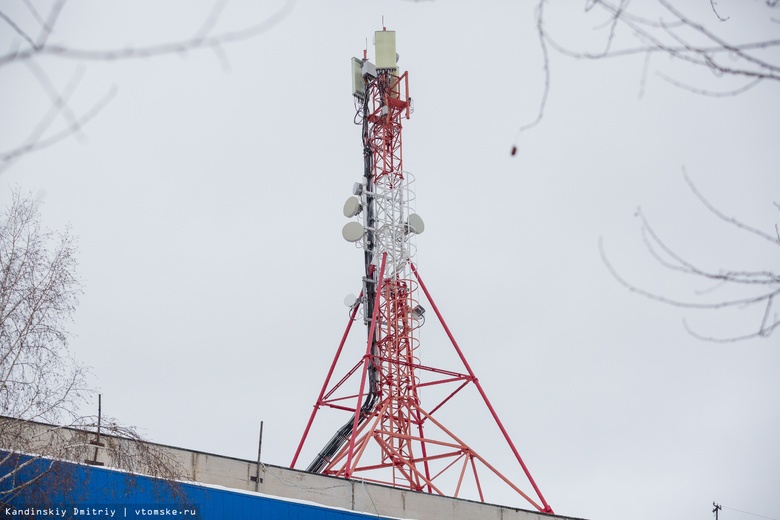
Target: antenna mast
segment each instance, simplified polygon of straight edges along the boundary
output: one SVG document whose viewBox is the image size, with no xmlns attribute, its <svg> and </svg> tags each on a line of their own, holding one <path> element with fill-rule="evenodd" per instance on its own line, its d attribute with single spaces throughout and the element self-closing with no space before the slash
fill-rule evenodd
<svg viewBox="0 0 780 520">
<path fill-rule="evenodd" d="M 437 308 L 412 261 L 416 249 L 411 239 L 425 230 L 424 222 L 410 207 L 414 199 L 413 176 L 403 168 L 402 121 L 412 115 L 407 73 L 398 69 L 394 30 L 375 32 L 376 64 L 353 57 L 353 92 L 358 110 L 358 124 L 362 126 L 363 176 L 344 206 L 344 216 L 356 219 L 343 226 L 342 237 L 363 249 L 364 271 L 361 295 L 346 302 L 351 308 L 350 319 L 291 464 L 294 468 L 318 410 L 324 407 L 350 413 L 348 419 L 308 465 L 308 471 L 375 482 L 418 491 L 458 497 L 468 479 L 481 501 L 485 500 L 477 468 L 493 474 L 540 511 L 553 513 L 542 495 Z M 537 497 L 528 495 L 449 430 L 435 416 L 436 412 L 467 386 L 475 386 Z M 425 308 L 419 304 L 417 289 L 421 289 L 451 343 L 463 368 L 457 371 L 422 365 L 418 353 L 420 346 L 418 331 L 425 321 Z M 352 326 L 361 310 L 367 334 L 363 356 L 335 384 L 331 382 Z M 444 387 L 443 398 L 423 409 L 419 388 L 436 386 Z M 349 384 L 359 381 L 356 392 Z M 444 491 L 449 484 L 454 490 Z"/>
</svg>

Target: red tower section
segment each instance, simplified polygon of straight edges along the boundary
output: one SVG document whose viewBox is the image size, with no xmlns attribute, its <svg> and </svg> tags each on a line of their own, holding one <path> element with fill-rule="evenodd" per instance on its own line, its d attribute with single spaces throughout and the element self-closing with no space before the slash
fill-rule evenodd
<svg viewBox="0 0 780 520">
<path fill-rule="evenodd" d="M 290 466 L 295 467 L 319 410 L 331 408 L 349 417 L 307 467 L 308 471 L 369 481 L 419 491 L 457 497 L 468 487 L 475 490 L 479 500 L 486 501 L 481 476 L 490 474 L 525 499 L 539 511 L 552 512 L 439 311 L 411 259 L 414 252 L 413 237 L 425 230 L 422 221 L 411 209 L 411 175 L 403 169 L 402 142 L 402 118 L 409 118 L 411 111 L 407 73 L 399 73 L 396 63 L 395 33 L 387 31 L 376 32 L 377 64 L 353 58 L 355 93 L 362 133 L 365 174 L 345 206 L 345 216 L 360 219 L 345 226 L 344 238 L 363 249 L 365 268 L 362 291 L 352 306 L 351 316 Z M 437 412 L 454 403 L 455 397 L 468 387 L 475 387 L 496 427 L 495 431 L 507 445 L 531 488 L 527 493 L 440 422 Z M 421 289 L 447 337 L 461 368 L 454 370 L 425 365 L 420 362 L 418 330 L 424 322 L 425 309 L 416 296 Z M 337 372 L 343 362 L 346 341 L 361 311 L 366 331 L 365 349 L 358 361 Z M 435 389 L 436 400 L 422 405 L 420 389 Z"/>
</svg>

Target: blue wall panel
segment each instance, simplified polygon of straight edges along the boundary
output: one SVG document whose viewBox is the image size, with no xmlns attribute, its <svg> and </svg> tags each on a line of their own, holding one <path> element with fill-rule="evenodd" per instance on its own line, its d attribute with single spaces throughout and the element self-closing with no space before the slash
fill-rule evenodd
<svg viewBox="0 0 780 520">
<path fill-rule="evenodd" d="M 329 520 L 356 520 L 370 517 L 361 514 L 275 499 L 233 491 L 199 486 L 195 484 L 177 483 L 97 467 L 25 457 L 11 457 L 0 464 L 0 518 L 60 518 L 84 520 L 95 520 L 109 518 L 123 519 L 128 518 L 149 520 L 163 518 L 210 520 L 220 519 Z M 34 484 L 19 489 L 19 484 L 39 476 Z M 24 468 L 12 474 L 11 468 L 18 468 L 20 463 L 28 463 Z"/>
</svg>

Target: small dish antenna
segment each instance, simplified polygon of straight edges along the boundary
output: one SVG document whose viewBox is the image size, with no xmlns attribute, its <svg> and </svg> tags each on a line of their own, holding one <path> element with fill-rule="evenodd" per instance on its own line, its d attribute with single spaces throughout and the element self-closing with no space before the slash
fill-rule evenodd
<svg viewBox="0 0 780 520">
<path fill-rule="evenodd" d="M 413 213 L 409 215 L 407 223 L 409 232 L 420 234 L 424 231 L 425 227 L 424 223 L 422 219 L 419 215 Z"/>
<path fill-rule="evenodd" d="M 346 224 L 342 229 L 342 235 L 345 240 L 349 242 L 356 242 L 362 239 L 364 233 L 364 229 L 362 225 L 358 222 L 353 221 Z"/>
<path fill-rule="evenodd" d="M 344 205 L 343 209 L 343 213 L 345 217 L 353 217 L 357 215 L 363 209 L 358 198 L 354 196 L 348 198 Z"/>
<path fill-rule="evenodd" d="M 350 308 L 354 308 L 357 304 L 359 300 L 358 299 L 356 295 L 352 294 L 349 294 L 345 296 L 344 301 L 345 306 L 349 307 Z"/>
</svg>

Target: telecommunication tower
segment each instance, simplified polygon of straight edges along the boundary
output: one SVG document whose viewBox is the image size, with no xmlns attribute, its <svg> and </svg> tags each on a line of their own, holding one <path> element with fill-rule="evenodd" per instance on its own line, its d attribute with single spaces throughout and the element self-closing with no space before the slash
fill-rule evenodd
<svg viewBox="0 0 780 520">
<path fill-rule="evenodd" d="M 429 493 L 458 497 L 468 483 L 482 501 L 486 501 L 479 472 L 492 474 L 541 512 L 552 512 L 441 315 L 412 260 L 416 250 L 412 238 L 424 231 L 424 221 L 411 209 L 413 176 L 403 168 L 402 139 L 402 119 L 409 119 L 412 107 L 408 84 L 408 73 L 398 70 L 395 32 L 384 29 L 375 33 L 376 60 L 372 64 L 366 57 L 352 59 L 353 91 L 357 110 L 356 123 L 361 125 L 364 166 L 363 176 L 344 206 L 344 216 L 355 219 L 344 226 L 342 236 L 362 249 L 365 269 L 361 294 L 344 302 L 351 307 L 350 318 L 290 466 L 294 469 L 318 411 L 324 408 L 345 412 L 348 418 L 305 469 L 313 472 L 379 483 Z M 526 493 L 439 421 L 437 413 L 443 406 L 454 406 L 453 398 L 469 385 L 475 387 L 533 491 Z M 421 364 L 419 330 L 425 320 L 425 309 L 417 299 L 421 289 L 453 347 L 462 367 L 458 371 Z M 334 376 L 352 327 L 361 312 L 367 332 L 364 354 L 334 382 Z M 419 390 L 442 387 L 434 402 L 423 406 Z"/>
</svg>

